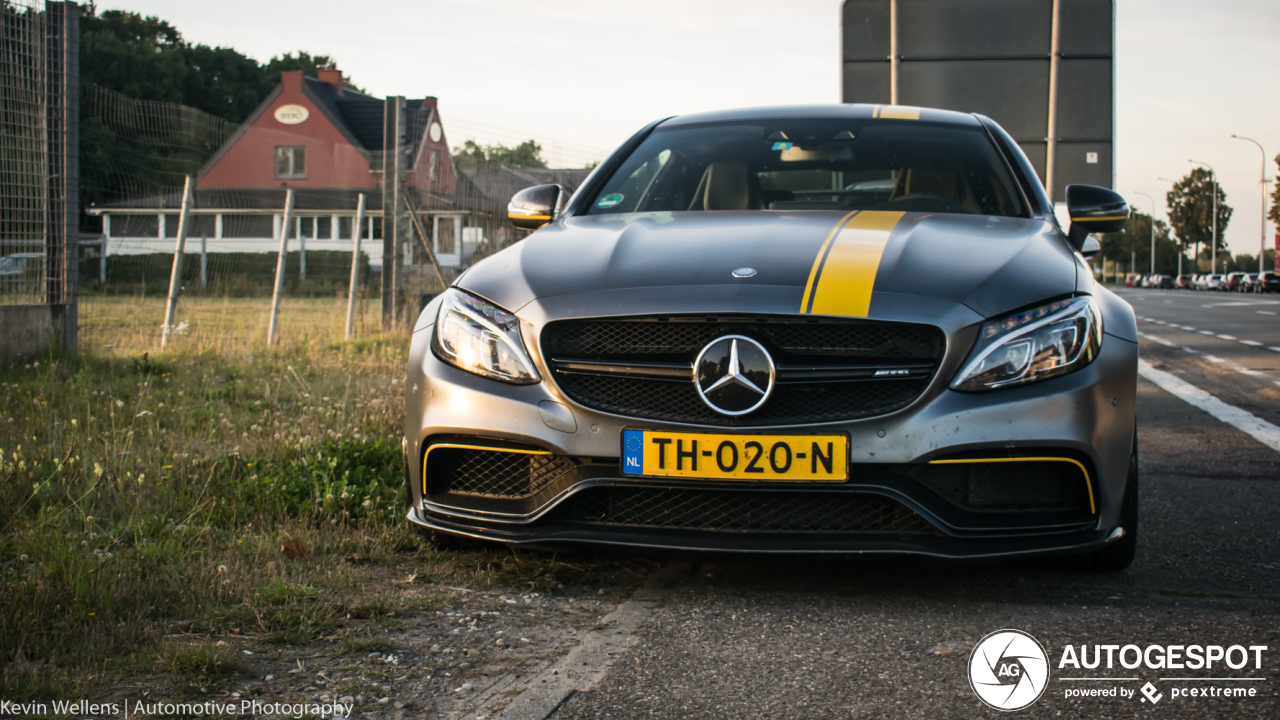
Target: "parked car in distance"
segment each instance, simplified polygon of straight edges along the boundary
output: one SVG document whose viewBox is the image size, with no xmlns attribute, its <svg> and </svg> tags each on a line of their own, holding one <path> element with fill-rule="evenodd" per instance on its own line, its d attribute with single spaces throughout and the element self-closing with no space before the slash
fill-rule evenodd
<svg viewBox="0 0 1280 720">
<path fill-rule="evenodd" d="M 1184 274 L 1177 277 L 1174 285 L 1176 289 L 1190 289 L 1193 277 L 1193 276 Z"/>
<path fill-rule="evenodd" d="M 1156 275 L 1152 286 L 1161 289 L 1175 289 L 1175 283 L 1173 277 L 1166 275 Z"/>
<path fill-rule="evenodd" d="M 1253 292 L 1259 293 L 1280 292 L 1280 275 L 1273 271 L 1266 271 L 1259 274 L 1253 286 Z"/>
<path fill-rule="evenodd" d="M 1139 276 L 1135 275 L 1127 275 L 1125 282 L 1125 287 L 1136 287 L 1139 280 Z"/>
<path fill-rule="evenodd" d="M 1205 290 L 1217 291 L 1222 289 L 1224 277 L 1222 274 L 1210 274 L 1204 276 L 1203 284 Z"/>
<path fill-rule="evenodd" d="M 1247 274 L 1243 272 L 1234 272 L 1226 275 L 1223 281 L 1223 285 L 1220 289 L 1228 291 L 1237 291 L 1242 280 L 1247 277 Z"/>
<path fill-rule="evenodd" d="M 0 258 L 0 292 L 14 293 L 37 290 L 44 274 L 44 254 L 36 252 L 28 252 L 14 254 Z"/>
</svg>

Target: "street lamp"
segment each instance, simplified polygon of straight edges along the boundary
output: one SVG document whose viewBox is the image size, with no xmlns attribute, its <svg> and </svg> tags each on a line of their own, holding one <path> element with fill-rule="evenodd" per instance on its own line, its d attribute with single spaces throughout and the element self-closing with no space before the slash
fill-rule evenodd
<svg viewBox="0 0 1280 720">
<path fill-rule="evenodd" d="M 1155 227 L 1154 223 L 1155 205 L 1155 201 L 1153 197 L 1148 194 L 1134 190 L 1134 194 L 1140 195 L 1146 197 L 1151 201 L 1152 207 L 1152 213 L 1150 218 L 1151 232 L 1150 274 L 1154 275 L 1155 259 Z"/>
<path fill-rule="evenodd" d="M 1259 275 L 1264 271 L 1264 261 L 1266 241 L 1266 187 L 1267 181 L 1265 176 L 1266 172 L 1266 153 L 1261 144 L 1255 140 L 1234 134 L 1232 134 L 1232 138 L 1244 140 L 1254 143 L 1259 149 L 1262 155 L 1260 181 L 1261 203 L 1261 234 L 1259 260 Z"/>
<path fill-rule="evenodd" d="M 1201 161 L 1197 161 L 1189 159 L 1188 162 L 1205 166 L 1210 170 L 1211 174 L 1213 201 L 1211 238 L 1211 275 L 1216 273 L 1216 222 L 1218 211 L 1218 185 L 1216 179 L 1216 173 L 1210 164 Z"/>
</svg>

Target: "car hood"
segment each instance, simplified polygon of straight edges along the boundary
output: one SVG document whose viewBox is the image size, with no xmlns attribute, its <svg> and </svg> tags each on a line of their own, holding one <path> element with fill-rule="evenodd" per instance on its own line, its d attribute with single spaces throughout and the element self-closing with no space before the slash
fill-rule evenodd
<svg viewBox="0 0 1280 720">
<path fill-rule="evenodd" d="M 757 298 L 743 311 L 867 317 L 898 315 L 893 305 L 912 302 L 910 295 L 963 304 L 985 318 L 1076 290 L 1077 262 L 1057 228 L 1044 220 L 947 214 L 868 212 L 861 213 L 725 211 L 626 214 L 561 218 L 515 245 L 476 264 L 457 281 L 458 286 L 514 311 L 535 300 L 575 294 L 634 295 L 636 290 L 647 289 L 664 296 Z M 754 276 L 735 277 L 734 270 L 753 268 Z"/>
</svg>

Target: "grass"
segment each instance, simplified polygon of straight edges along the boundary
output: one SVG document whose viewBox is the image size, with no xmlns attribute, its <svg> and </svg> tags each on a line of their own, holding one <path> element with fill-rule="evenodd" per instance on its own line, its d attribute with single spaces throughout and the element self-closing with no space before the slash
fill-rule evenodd
<svg viewBox="0 0 1280 720">
<path fill-rule="evenodd" d="M 95 297 L 80 305 L 82 353 L 76 358 L 54 354 L 0 368 L 0 698 L 12 701 L 93 698 L 126 681 L 189 695 L 212 692 L 238 673 L 232 637 L 252 634 L 265 645 L 339 655 L 393 650 L 378 630 L 406 614 L 437 610 L 452 586 L 542 591 L 581 578 L 594 562 L 563 563 L 545 553 L 488 549 L 452 550 L 422 540 L 405 522 L 401 449 L 407 334 L 372 334 L 376 308 L 364 307 L 360 341 L 342 341 L 345 306 L 337 300 L 285 300 L 283 340 L 272 348 L 264 344 L 268 300 L 183 299 L 177 316 L 189 325 L 161 352 L 158 333 L 164 301 L 150 298 Z M 286 543 L 307 551 L 295 558 L 281 552 Z"/>
<path fill-rule="evenodd" d="M 178 316 L 192 319 L 186 335 L 176 337 L 165 352 L 156 347 L 164 302 L 150 299 L 95 298 L 81 306 L 83 353 L 77 357 L 52 355 L 0 368 L 0 609 L 0 698 L 48 698 L 86 691 L 84 677 L 103 682 L 135 670 L 149 647 L 154 671 L 173 673 L 193 688 L 218 683 L 235 666 L 214 646 L 168 647 L 165 636 L 258 632 L 287 645 L 309 641 L 351 614 L 368 615 L 363 589 L 380 566 L 413 558 L 422 545 L 403 520 L 403 485 L 400 450 L 406 335 L 372 335 L 357 343 L 341 342 L 340 301 L 285 301 L 290 316 L 282 343 L 269 349 L 258 335 L 269 301 L 184 300 Z M 292 561 L 281 554 L 282 544 L 298 540 L 310 553 Z M 353 554 L 363 559 L 359 566 L 341 560 Z"/>
</svg>

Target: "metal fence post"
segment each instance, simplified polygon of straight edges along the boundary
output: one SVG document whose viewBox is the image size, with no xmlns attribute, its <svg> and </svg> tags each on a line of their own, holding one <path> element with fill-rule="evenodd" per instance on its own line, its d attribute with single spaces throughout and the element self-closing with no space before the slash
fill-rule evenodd
<svg viewBox="0 0 1280 720">
<path fill-rule="evenodd" d="M 283 220 L 280 226 L 279 251 L 267 341 L 269 345 L 273 345 L 277 335 L 279 311 L 286 265 L 288 235 L 293 218 L 294 196 L 294 189 L 287 189 Z"/>
<path fill-rule="evenodd" d="M 353 240 L 352 261 L 345 332 L 345 339 L 349 341 L 353 338 L 354 330 L 356 297 L 358 292 L 359 278 L 359 264 L 361 241 L 361 227 L 364 221 L 366 205 L 366 196 L 363 192 L 358 195 L 357 211 L 353 224 Z"/>
<path fill-rule="evenodd" d="M 299 280 L 306 280 L 306 240 L 307 234 L 302 231 L 301 223 L 297 221 L 298 229 L 298 237 L 300 244 L 300 259 Z"/>
<path fill-rule="evenodd" d="M 181 285 L 181 276 L 184 247 L 190 221 L 190 211 L 193 200 L 193 188 L 194 182 L 192 176 L 186 176 L 184 186 L 183 197 L 175 245 L 168 299 L 163 329 L 161 347 L 165 350 L 170 335 L 173 329 L 176 306 Z"/>
<path fill-rule="evenodd" d="M 202 236 L 200 241 L 201 245 L 200 285 L 202 290 L 207 288 L 207 238 Z"/>
<path fill-rule="evenodd" d="M 404 115 L 406 100 L 401 96 L 391 96 L 386 98 L 384 116 L 382 229 L 383 235 L 382 272 L 382 329 L 387 332 L 398 328 L 399 318 L 402 252 L 401 239 L 404 230 L 400 218 L 404 194 Z"/>
</svg>

